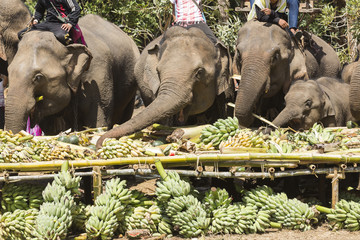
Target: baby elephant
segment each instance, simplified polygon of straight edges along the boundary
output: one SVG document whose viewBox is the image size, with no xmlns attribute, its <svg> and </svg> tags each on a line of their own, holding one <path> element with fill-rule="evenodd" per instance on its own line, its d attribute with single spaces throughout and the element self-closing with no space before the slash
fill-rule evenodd
<svg viewBox="0 0 360 240">
<path fill-rule="evenodd" d="M 298 129 L 309 129 L 316 122 L 321 122 L 326 127 L 345 126 L 347 121 L 354 120 L 350 112 L 349 105 L 349 85 L 345 83 L 341 82 L 337 79 L 327 77 L 323 77 L 316 80 L 310 80 L 306 81 L 300 80 L 291 85 L 290 89 L 285 97 L 286 106 L 273 122 L 277 126 L 289 126 Z"/>
</svg>

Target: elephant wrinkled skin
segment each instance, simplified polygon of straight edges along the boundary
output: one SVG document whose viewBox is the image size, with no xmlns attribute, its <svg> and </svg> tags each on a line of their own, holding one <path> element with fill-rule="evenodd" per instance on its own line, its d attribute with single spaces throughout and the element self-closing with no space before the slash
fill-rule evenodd
<svg viewBox="0 0 360 240">
<path fill-rule="evenodd" d="M 26 127 L 26 120 L 30 114 L 32 126 L 38 122 L 46 134 L 54 134 L 67 129 L 79 130 L 84 127 L 98 127 L 105 126 L 110 127 L 114 124 L 123 122 L 129 119 L 132 113 L 136 86 L 133 70 L 140 53 L 133 40 L 115 25 L 95 15 L 87 15 L 79 19 L 79 24 L 86 40 L 88 47 L 80 44 L 62 45 L 51 32 L 32 31 L 24 35 L 18 46 L 18 50 L 12 62 L 9 66 L 9 89 L 6 101 L 5 128 L 14 132 L 18 132 Z M 43 96 L 43 100 L 35 101 L 38 96 Z"/>
<path fill-rule="evenodd" d="M 10 64 L 17 50 L 17 46 L 19 41 L 17 33 L 24 28 L 31 18 L 31 15 L 28 9 L 25 5 L 21 0 L 0 0 L 0 63 L 0 73 L 7 75 L 7 70 L 8 64 Z"/>
<path fill-rule="evenodd" d="M 105 138 L 116 137 L 127 135 L 142 129 L 154 123 L 174 116 L 180 113 L 179 121 L 185 123 L 188 117 L 194 115 L 205 112 L 212 106 L 217 97 L 233 91 L 233 87 L 230 83 L 229 76 L 230 57 L 227 49 L 219 42 L 215 46 L 202 31 L 194 27 L 187 30 L 185 28 L 174 26 L 167 30 L 162 41 L 162 36 L 156 39 L 147 46 L 143 51 L 135 68 L 136 79 L 143 99 L 146 106 L 144 110 L 127 122 L 111 130 L 103 135 L 97 142 L 97 147 L 100 147 Z"/>
<path fill-rule="evenodd" d="M 292 84 L 288 92 L 285 97 L 286 106 L 276 118 L 273 122 L 276 126 L 282 127 L 290 126 L 296 129 L 308 129 L 312 127 L 314 123 L 321 122 L 326 127 L 332 127 L 345 126 L 347 121 L 354 120 L 350 112 L 349 103 L 349 85 L 333 78 L 323 77 L 316 80 L 309 80 L 307 81 L 299 80 Z"/>
<path fill-rule="evenodd" d="M 315 36 L 311 37 L 319 47 L 316 51 L 308 47 L 302 52 L 292 40 L 287 32 L 277 25 L 252 20 L 243 25 L 239 31 L 233 65 L 233 69 L 234 73 L 241 74 L 241 78 L 235 104 L 235 115 L 239 120 L 239 124 L 246 127 L 250 126 L 253 121 L 252 112 L 261 112 L 262 108 L 260 102 L 266 102 L 268 108 L 277 107 L 270 98 L 283 99 L 280 95 L 286 93 L 292 81 L 300 79 L 316 78 L 321 76 L 338 77 L 340 69 L 340 62 L 335 51 L 326 42 Z"/>
</svg>

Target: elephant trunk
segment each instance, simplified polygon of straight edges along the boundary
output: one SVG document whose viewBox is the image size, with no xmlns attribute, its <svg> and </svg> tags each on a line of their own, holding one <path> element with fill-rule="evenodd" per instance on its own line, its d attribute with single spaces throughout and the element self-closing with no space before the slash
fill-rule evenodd
<svg viewBox="0 0 360 240">
<path fill-rule="evenodd" d="M 183 89 L 180 94 L 179 92 L 180 86 L 172 81 L 171 83 L 164 82 L 159 90 L 159 94 L 155 100 L 142 111 L 128 121 L 117 127 L 107 132 L 99 138 L 96 144 L 97 149 L 101 147 L 103 142 L 107 138 L 116 138 L 131 134 L 135 132 L 143 129 L 154 123 L 172 116 L 176 114 L 188 104 L 191 98 L 189 96 L 188 91 Z"/>
<path fill-rule="evenodd" d="M 19 97 L 12 96 L 8 96 L 6 100 L 5 117 L 5 129 L 9 131 L 10 129 L 13 133 L 17 133 L 22 130 L 26 130 L 26 125 L 29 114 L 29 110 L 27 108 L 27 104 L 23 103 L 24 101 L 21 96 L 23 95 L 18 95 Z"/>
<path fill-rule="evenodd" d="M 255 107 L 261 96 L 265 90 L 269 90 L 270 84 L 270 69 L 269 64 L 265 63 L 263 59 L 257 58 L 252 57 L 250 60 L 245 58 L 242 64 L 241 77 L 239 88 L 236 99 L 235 106 L 235 114 L 238 119 L 241 126 L 247 127 L 253 122 L 253 118 L 252 114 Z"/>
<path fill-rule="evenodd" d="M 289 107 L 286 107 L 286 108 L 282 110 L 278 116 L 273 120 L 273 124 L 279 127 L 281 127 L 283 126 L 292 120 L 298 117 L 299 113 L 298 115 L 297 111 Z"/>
<path fill-rule="evenodd" d="M 360 120 L 360 66 L 359 61 L 355 68 L 353 74 L 351 78 L 350 85 L 349 101 L 351 113 L 356 120 Z"/>
</svg>

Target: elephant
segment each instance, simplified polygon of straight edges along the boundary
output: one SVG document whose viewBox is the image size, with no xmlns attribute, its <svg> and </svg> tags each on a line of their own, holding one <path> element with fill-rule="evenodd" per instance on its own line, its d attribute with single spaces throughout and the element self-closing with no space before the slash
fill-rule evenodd
<svg viewBox="0 0 360 240">
<path fill-rule="evenodd" d="M 358 62 L 354 62 L 350 63 L 344 66 L 341 73 L 341 79 L 346 83 L 350 84 L 352 76 L 353 73 L 355 69 L 358 64 Z"/>
<path fill-rule="evenodd" d="M 176 116 L 176 121 L 169 124 L 185 124 L 191 115 L 192 116 L 203 113 L 212 107 L 220 98 L 224 97 L 231 98 L 234 88 L 229 78 L 229 71 L 231 64 L 231 59 L 228 49 L 219 41 L 215 44 L 205 35 L 203 31 L 195 27 L 187 29 L 179 26 L 173 26 L 167 30 L 164 34 L 151 42 L 142 52 L 140 58 L 135 67 L 136 80 L 143 100 L 146 107 L 139 113 L 131 119 L 123 124 L 109 131 L 100 137 L 97 143 L 97 148 L 101 147 L 103 141 L 107 138 L 114 138 L 124 136 L 140 130 L 156 122 Z M 225 106 L 225 102 L 224 105 L 220 106 L 220 110 L 224 112 Z"/>
<path fill-rule="evenodd" d="M 17 50 L 17 46 L 19 41 L 17 33 L 25 27 L 29 23 L 31 19 L 31 15 L 28 9 L 24 3 L 20 0 L 0 0 L 0 63 L 0 73 L 8 76 L 7 68 L 10 63 L 14 57 Z"/>
<path fill-rule="evenodd" d="M 305 32 L 311 44 L 307 44 L 303 47 L 295 42 L 289 33 L 276 24 L 265 23 L 254 20 L 250 20 L 239 29 L 232 69 L 235 75 L 240 73 L 241 77 L 235 103 L 235 114 L 239 121 L 239 126 L 248 127 L 253 123 L 253 118 L 252 114 L 254 110 L 258 113 L 264 110 L 263 102 L 267 104 L 266 108 L 280 107 L 283 102 L 283 96 L 287 92 L 291 82 L 300 79 L 316 78 L 321 76 L 334 77 L 338 77 L 340 70 L 340 62 L 338 56 L 331 46 L 316 36 L 311 36 Z M 272 99 L 278 99 L 277 103 Z"/>
<path fill-rule="evenodd" d="M 273 124 L 280 127 L 289 125 L 295 129 L 308 129 L 312 127 L 314 123 L 321 122 L 324 127 L 334 127 L 345 126 L 347 121 L 353 121 L 354 119 L 350 112 L 349 99 L 349 84 L 345 83 L 338 79 L 326 77 L 322 77 L 316 80 L 299 80 L 292 84 L 288 92 L 285 97 L 286 106 L 274 120 Z"/>
<path fill-rule="evenodd" d="M 8 68 L 9 72 L 9 82 L 8 95 L 6 100 L 5 121 L 5 129 L 15 132 L 25 129 L 28 116 L 30 116 L 32 126 L 38 123 L 46 135 L 55 134 L 68 129 L 80 130 L 86 127 L 112 127 L 115 123 L 119 124 L 130 119 L 132 114 L 136 90 L 136 84 L 134 72 L 134 67 L 140 53 L 134 41 L 118 27 L 96 15 L 90 14 L 80 18 L 79 23 L 88 46 L 80 44 L 71 44 L 66 46 L 57 41 L 53 33 L 45 31 L 31 31 L 25 34 L 19 43 L 17 52 Z"/>
</svg>

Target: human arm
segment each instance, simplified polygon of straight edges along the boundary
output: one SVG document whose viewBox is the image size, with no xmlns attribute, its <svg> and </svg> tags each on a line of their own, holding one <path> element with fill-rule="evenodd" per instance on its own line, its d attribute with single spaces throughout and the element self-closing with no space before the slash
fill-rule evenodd
<svg viewBox="0 0 360 240">
<path fill-rule="evenodd" d="M 45 8 L 43 4 L 42 0 L 38 0 L 37 4 L 35 5 L 35 9 L 34 18 L 32 22 L 34 24 L 36 24 L 43 19 L 45 11 Z"/>
<path fill-rule="evenodd" d="M 71 24 L 71 27 L 76 26 L 76 24 L 77 24 L 81 14 L 81 9 L 79 5 L 76 0 L 66 0 L 67 4 L 71 11 L 68 15 L 68 23 Z"/>
<path fill-rule="evenodd" d="M 288 27 L 288 25 L 284 18 L 286 19 L 286 14 L 284 13 L 280 13 L 268 8 L 265 8 L 261 9 L 256 5 L 255 7 L 256 11 L 257 19 L 262 22 L 267 22 L 274 23 L 279 25 L 283 28 Z"/>
</svg>

